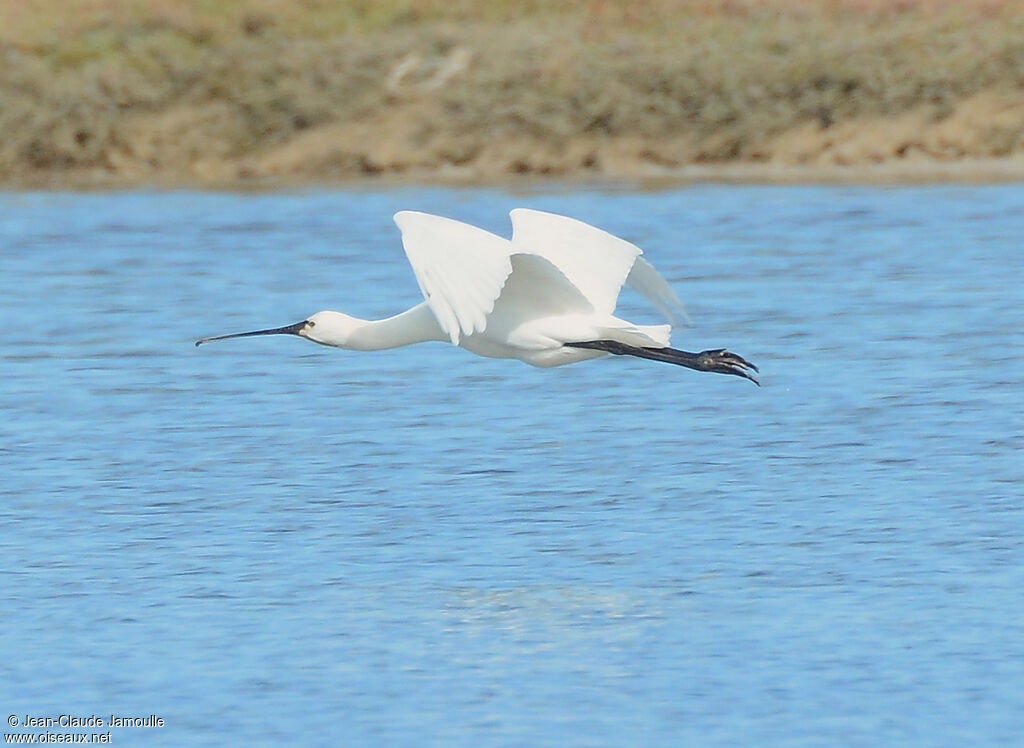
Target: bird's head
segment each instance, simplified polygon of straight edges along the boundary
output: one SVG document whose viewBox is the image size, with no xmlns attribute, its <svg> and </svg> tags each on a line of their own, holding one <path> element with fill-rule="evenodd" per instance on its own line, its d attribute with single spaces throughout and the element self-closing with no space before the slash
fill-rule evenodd
<svg viewBox="0 0 1024 748">
<path fill-rule="evenodd" d="M 348 347 L 349 339 L 354 329 L 360 325 L 354 317 L 335 311 L 319 311 L 307 319 L 305 328 L 298 332 L 299 335 L 320 344 L 342 348 Z"/>
<path fill-rule="evenodd" d="M 320 311 L 306 319 L 288 326 L 204 338 L 197 341 L 196 346 L 212 341 L 251 336 L 285 334 L 297 335 L 320 344 L 338 347 L 345 347 L 353 329 L 357 326 L 354 318 L 336 311 Z"/>
</svg>

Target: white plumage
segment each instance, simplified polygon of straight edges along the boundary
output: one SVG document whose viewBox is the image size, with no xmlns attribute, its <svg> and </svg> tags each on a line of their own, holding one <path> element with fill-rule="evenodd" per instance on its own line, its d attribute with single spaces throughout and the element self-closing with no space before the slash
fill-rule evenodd
<svg viewBox="0 0 1024 748">
<path fill-rule="evenodd" d="M 426 301 L 400 314 L 383 320 L 362 320 L 339 312 L 323 311 L 287 327 L 205 338 L 196 343 L 252 335 L 295 334 L 321 344 L 358 350 L 375 350 L 442 339 L 482 356 L 519 359 L 536 366 L 557 366 L 612 353 L 669 362 L 698 370 L 732 374 L 754 380 L 749 371 L 757 369 L 740 357 L 721 349 L 691 353 L 670 348 L 671 325 L 636 325 L 614 315 L 621 287 L 628 283 L 674 323 L 686 315 L 674 292 L 635 245 L 579 220 L 520 207 L 512 211 L 513 236 L 510 240 L 456 220 L 414 211 L 401 211 L 395 215 L 406 254 Z"/>
</svg>

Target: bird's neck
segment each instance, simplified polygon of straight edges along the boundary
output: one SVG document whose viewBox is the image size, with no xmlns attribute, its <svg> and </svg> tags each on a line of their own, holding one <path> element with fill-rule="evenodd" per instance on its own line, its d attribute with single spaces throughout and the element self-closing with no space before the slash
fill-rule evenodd
<svg viewBox="0 0 1024 748">
<path fill-rule="evenodd" d="M 425 301 L 403 313 L 381 320 L 357 320 L 360 324 L 350 333 L 345 348 L 364 351 L 388 349 L 428 341 L 443 341 L 448 339 L 441 329 L 433 313 Z"/>
</svg>

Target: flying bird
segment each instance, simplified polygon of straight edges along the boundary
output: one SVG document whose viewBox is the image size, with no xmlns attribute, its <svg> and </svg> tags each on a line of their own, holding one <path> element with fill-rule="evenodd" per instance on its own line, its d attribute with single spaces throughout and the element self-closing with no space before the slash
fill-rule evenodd
<svg viewBox="0 0 1024 748">
<path fill-rule="evenodd" d="M 406 253 L 425 300 L 405 312 L 380 320 L 364 320 L 336 311 L 320 311 L 297 323 L 282 327 L 203 338 L 195 346 L 215 340 L 260 335 L 293 334 L 323 345 L 362 351 L 387 349 L 428 341 L 446 341 L 481 356 L 518 359 L 538 367 L 559 366 L 611 354 L 671 363 L 695 370 L 740 376 L 756 383 L 757 366 L 722 348 L 690 353 L 670 347 L 670 332 L 683 313 L 679 299 L 637 246 L 577 219 L 519 207 L 511 212 L 513 235 L 511 241 L 469 224 L 423 212 L 401 211 L 394 215 Z M 613 315 L 622 285 L 629 284 L 663 314 L 670 324 L 638 325 Z"/>
</svg>

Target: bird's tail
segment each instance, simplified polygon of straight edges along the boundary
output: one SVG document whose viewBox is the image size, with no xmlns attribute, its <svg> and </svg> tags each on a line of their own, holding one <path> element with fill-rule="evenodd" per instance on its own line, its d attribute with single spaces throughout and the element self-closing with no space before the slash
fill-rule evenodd
<svg viewBox="0 0 1024 748">
<path fill-rule="evenodd" d="M 650 347 L 659 348 L 666 348 L 670 346 L 671 325 L 634 325 L 624 322 L 620 324 L 606 326 L 599 329 L 601 339 L 613 340 L 628 345 L 646 348 Z"/>
</svg>

